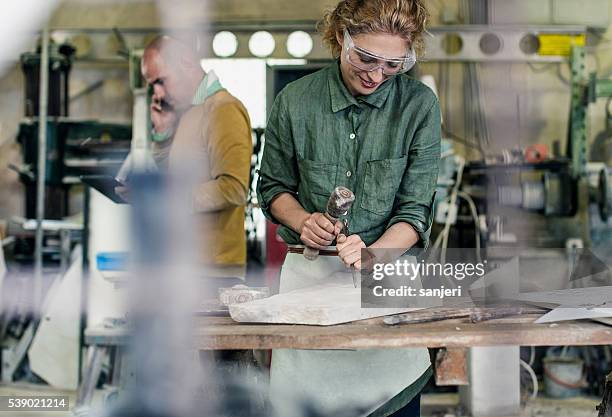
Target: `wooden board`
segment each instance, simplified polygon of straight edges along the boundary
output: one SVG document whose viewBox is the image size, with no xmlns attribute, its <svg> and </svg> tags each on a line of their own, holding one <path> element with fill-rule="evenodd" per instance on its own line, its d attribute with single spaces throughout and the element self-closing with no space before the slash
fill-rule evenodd
<svg viewBox="0 0 612 417">
<path fill-rule="evenodd" d="M 459 347 L 516 345 L 525 346 L 606 345 L 612 344 L 612 327 L 589 321 L 575 321 L 547 324 L 534 324 L 539 314 L 493 320 L 474 324 L 461 319 L 449 320 L 431 323 L 389 326 L 383 324 L 382 318 L 378 318 L 333 326 L 276 325 L 270 324 L 239 324 L 228 317 L 193 317 L 193 349 L 200 350 L 270 349 L 278 348 L 301 349 L 362 349 L 416 347 Z M 104 329 L 88 328 L 85 333 L 85 344 L 116 345 L 126 345 L 129 339 L 128 329 Z"/>
<path fill-rule="evenodd" d="M 551 346 L 580 345 L 603 345 L 612 344 L 612 327 L 589 321 L 574 321 L 539 325 L 533 323 L 540 315 L 525 316 L 493 320 L 487 322 L 472 324 L 460 319 L 429 323 L 392 326 L 384 325 L 381 318 L 332 326 L 274 325 L 268 324 L 239 324 L 228 318 L 217 318 L 205 317 L 197 318 L 194 339 L 194 348 L 200 350 L 233 349 L 267 349 L 282 348 L 305 349 L 363 349 L 417 347 L 462 347 L 485 346 Z"/>
<path fill-rule="evenodd" d="M 239 304 L 230 305 L 230 315 L 236 322 L 253 323 L 321 325 L 326 326 L 417 310 L 413 308 L 361 308 L 361 288 L 355 288 L 352 284 L 333 282 L 290 291 L 267 298 Z"/>
</svg>

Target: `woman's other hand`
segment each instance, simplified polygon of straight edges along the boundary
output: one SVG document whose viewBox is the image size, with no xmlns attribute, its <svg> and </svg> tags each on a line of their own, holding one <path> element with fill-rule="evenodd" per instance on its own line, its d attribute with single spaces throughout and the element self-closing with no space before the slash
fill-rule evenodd
<svg viewBox="0 0 612 417">
<path fill-rule="evenodd" d="M 361 268 L 361 250 L 367 247 L 359 235 L 354 234 L 347 237 L 346 235 L 340 234 L 337 239 L 337 246 L 338 254 L 343 263 L 348 267 L 353 266 L 359 271 Z"/>
</svg>

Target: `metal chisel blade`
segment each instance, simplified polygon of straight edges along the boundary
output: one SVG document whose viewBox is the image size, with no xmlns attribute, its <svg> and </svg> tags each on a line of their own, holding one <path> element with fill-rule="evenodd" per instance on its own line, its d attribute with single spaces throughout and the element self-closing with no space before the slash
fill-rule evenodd
<svg viewBox="0 0 612 417">
<path fill-rule="evenodd" d="M 360 283 L 360 278 L 359 273 L 356 269 L 355 267 L 351 267 L 352 277 L 353 283 L 355 288 L 358 288 L 358 284 Z"/>
</svg>

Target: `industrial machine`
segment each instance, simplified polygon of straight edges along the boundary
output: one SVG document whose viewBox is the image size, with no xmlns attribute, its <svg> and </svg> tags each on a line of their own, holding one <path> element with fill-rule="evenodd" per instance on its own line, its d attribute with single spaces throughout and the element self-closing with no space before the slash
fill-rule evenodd
<svg viewBox="0 0 612 417">
<path fill-rule="evenodd" d="M 612 229 L 609 222 L 612 205 L 612 179 L 610 146 L 612 135 L 609 128 L 597 136 L 589 154 L 588 147 L 588 110 L 599 99 L 612 100 L 612 81 L 598 78 L 596 73 L 588 74 L 586 68 L 586 50 L 583 45 L 573 44 L 569 56 L 570 72 L 569 87 L 571 92 L 567 138 L 563 147 L 558 140 L 551 145 L 537 144 L 522 148 L 506 149 L 497 153 L 481 148 L 483 159 L 467 162 L 453 153 L 452 148 L 444 149 L 439 184 L 439 197 L 436 214 L 437 230 L 431 235 L 437 238 L 433 246 L 483 249 L 489 260 L 507 261 L 509 257 L 520 254 L 521 284 L 533 284 L 529 280 L 538 280 L 539 288 L 554 289 L 549 283 L 553 281 L 565 286 L 590 285 L 572 280 L 572 254 L 585 247 L 610 266 L 612 261 L 609 248 L 612 241 Z M 609 361 L 601 361 L 601 367 L 592 367 L 588 373 L 590 394 L 602 396 L 605 376 L 609 369 Z M 610 285 L 610 273 L 599 282 L 591 282 L 593 286 Z M 589 355 L 600 354 L 598 348 L 586 348 Z M 516 360 L 516 353 L 511 353 L 503 360 Z M 471 366 L 478 370 L 477 359 Z M 551 256 L 543 263 L 542 256 Z M 508 387 L 515 383 L 507 380 Z"/>
<path fill-rule="evenodd" d="M 45 178 L 46 188 L 45 219 L 60 219 L 72 214 L 69 205 L 69 195 L 71 187 L 80 183 L 79 176 L 84 174 L 106 172 L 116 172 L 129 152 L 132 133 L 131 125 L 101 122 L 93 120 L 77 120 L 69 118 L 70 94 L 68 84 L 74 50 L 69 44 L 51 44 L 49 58 L 49 91 L 47 133 L 47 159 Z M 25 218 L 34 218 L 36 205 L 36 163 L 38 155 L 38 105 L 40 62 L 40 48 L 34 52 L 28 52 L 21 56 L 22 69 L 25 77 L 25 119 L 20 123 L 17 138 L 23 152 L 23 164 L 19 167 L 13 167 L 19 174 L 25 189 Z"/>
<path fill-rule="evenodd" d="M 23 158 L 21 166 L 13 166 L 24 186 L 25 209 L 22 218 L 13 220 L 9 226 L 15 242 L 11 252 L 11 259 L 17 261 L 3 287 L 14 296 L 3 308 L 0 324 L 1 355 L 2 359 L 1 380 L 8 381 L 24 378 L 35 381 L 40 374 L 49 381 L 61 385 L 69 382 L 55 381 L 51 375 L 54 370 L 41 374 L 35 369 L 43 362 L 45 352 L 31 350 L 32 346 L 46 345 L 51 349 L 65 350 L 57 340 L 57 323 L 68 322 L 58 319 L 53 306 L 64 303 L 63 297 L 70 298 L 74 308 L 70 331 L 75 343 L 67 343 L 70 349 L 79 344 L 81 305 L 78 301 L 81 283 L 80 266 L 86 262 L 88 225 L 86 213 L 84 221 L 65 219 L 79 211 L 80 207 L 71 207 L 70 202 L 88 207 L 87 194 L 82 191 L 80 175 L 117 172 L 130 150 L 132 142 L 132 125 L 108 123 L 95 120 L 80 120 L 69 117 L 71 95 L 68 88 L 74 50 L 70 45 L 51 43 L 49 47 L 49 67 L 46 136 L 46 167 L 43 174 L 38 172 L 39 132 L 39 82 L 42 48 L 21 55 L 21 65 L 25 80 L 25 117 L 18 126 L 17 141 L 21 147 Z M 45 293 L 49 295 L 46 300 L 45 321 L 38 324 L 35 313 L 26 308 L 32 285 L 31 265 L 34 252 L 34 236 L 37 205 L 37 178 L 44 177 L 45 188 L 42 255 L 45 261 Z M 83 246 L 82 254 L 74 248 L 82 240 Z M 75 359 L 79 357 L 79 348 L 71 350 Z M 69 361 L 77 370 L 78 360 Z M 29 362 L 24 360 L 29 351 Z M 95 85 L 85 91 L 93 91 Z M 65 371 L 67 375 L 78 374 Z M 146 131 L 146 122 L 141 129 Z M 146 99 L 144 117 L 146 121 Z"/>
<path fill-rule="evenodd" d="M 47 168 L 45 177 L 47 186 L 46 219 L 60 219 L 71 214 L 68 200 L 71 187 L 80 183 L 79 176 L 90 173 L 109 172 L 116 172 L 128 153 L 131 139 L 131 126 L 107 123 L 91 120 L 73 120 L 61 117 L 54 117 L 49 120 L 47 128 Z M 19 170 L 21 179 L 25 187 L 25 218 L 35 218 L 36 198 L 35 200 L 38 121 L 34 119 L 26 119 L 19 125 L 18 141 L 22 148 L 24 165 Z"/>
<path fill-rule="evenodd" d="M 589 161 L 587 150 L 587 118 L 589 106 L 599 99 L 612 97 L 612 81 L 597 79 L 596 74 L 587 74 L 585 70 L 585 49 L 581 46 L 574 46 L 570 55 L 571 77 L 571 103 L 566 150 L 562 154 L 560 143 L 555 143 L 551 152 L 545 144 L 532 145 L 524 149 L 508 149 L 497 155 L 485 154 L 483 160 L 467 162 L 462 170 L 460 189 L 473 198 L 478 208 L 478 214 L 486 216 L 486 221 L 476 225 L 481 228 L 485 247 L 506 246 L 552 248 L 564 248 L 569 244 L 585 247 L 598 246 L 611 238 L 603 230 L 608 220 L 612 206 L 611 171 L 607 160 Z M 474 243 L 469 233 L 454 242 L 461 247 L 468 247 Z M 459 228 L 471 228 L 474 220 L 470 217 L 467 224 L 458 224 Z M 598 139 L 597 146 L 604 147 L 606 138 Z"/>
<path fill-rule="evenodd" d="M 116 172 L 130 150 L 132 134 L 132 126 L 127 124 L 107 123 L 96 120 L 77 120 L 69 117 L 71 95 L 69 89 L 69 81 L 74 51 L 73 47 L 66 43 L 60 44 L 50 43 L 49 50 L 48 115 L 47 119 L 44 218 L 48 220 L 60 220 L 75 213 L 78 207 L 70 207 L 71 202 L 81 205 L 78 195 L 71 190 L 79 190 L 80 183 L 79 176 L 86 174 Z M 24 219 L 32 219 L 36 217 L 36 197 L 39 117 L 39 85 L 41 50 L 40 45 L 35 51 L 22 54 L 21 65 L 25 80 L 25 99 L 24 118 L 18 126 L 17 141 L 21 147 L 23 158 L 20 166 L 11 166 L 18 174 L 24 188 Z M 33 231 L 23 227 L 22 221 L 17 223 L 22 228 L 14 231 L 17 239 L 14 252 L 16 259 L 31 260 L 34 249 Z M 45 235 L 44 252 L 46 260 L 60 260 L 61 245 L 56 232 L 48 231 Z M 85 90 L 92 92 L 95 86 Z"/>
</svg>

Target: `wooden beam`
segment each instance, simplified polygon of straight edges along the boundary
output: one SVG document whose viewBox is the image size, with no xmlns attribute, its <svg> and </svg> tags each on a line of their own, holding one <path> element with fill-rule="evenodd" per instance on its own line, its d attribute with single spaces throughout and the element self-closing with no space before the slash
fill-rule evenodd
<svg viewBox="0 0 612 417">
<path fill-rule="evenodd" d="M 421 347 L 458 347 L 515 345 L 526 346 L 601 345 L 612 344 L 612 327 L 588 321 L 575 321 L 543 325 L 533 324 L 538 315 L 532 315 L 519 318 L 509 318 L 474 324 L 459 320 L 450 320 L 434 323 L 416 324 L 404 326 L 385 326 L 381 318 L 333 326 L 265 325 L 247 325 L 235 323 L 229 318 L 197 318 L 195 322 L 194 347 L 198 349 L 260 349 L 283 348 L 306 349 L 359 349 Z"/>
</svg>

